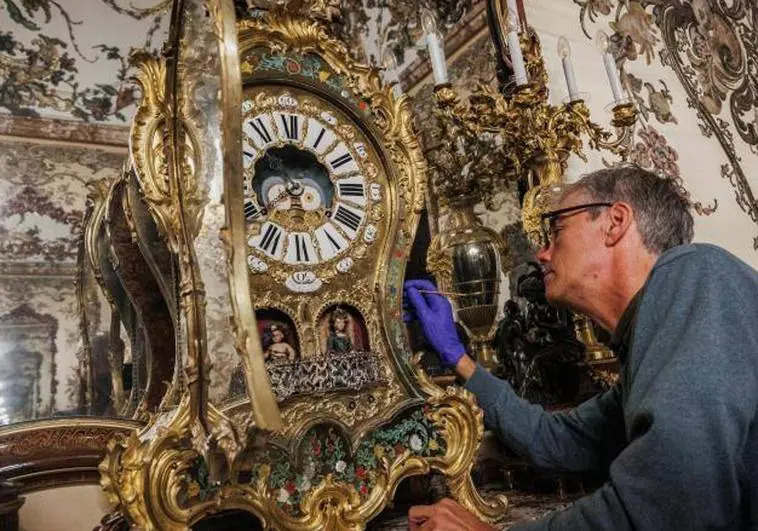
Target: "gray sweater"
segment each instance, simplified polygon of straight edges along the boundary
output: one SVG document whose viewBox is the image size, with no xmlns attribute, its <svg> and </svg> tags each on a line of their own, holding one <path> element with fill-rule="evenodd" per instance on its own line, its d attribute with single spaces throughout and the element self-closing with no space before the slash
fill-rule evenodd
<svg viewBox="0 0 758 531">
<path fill-rule="evenodd" d="M 731 530 L 758 529 L 758 272 L 720 248 L 711 245 L 697 244 L 674 247 L 659 258 L 645 285 L 631 337 L 630 347 L 617 384 L 609 392 L 592 398 L 570 412 L 550 413 L 519 398 L 508 384 L 478 367 L 465 386 L 476 395 L 488 426 L 497 431 L 505 443 L 540 467 L 561 471 L 608 470 L 608 481 L 592 494 L 542 520 L 516 526 L 518 531 L 535 530 Z"/>
</svg>

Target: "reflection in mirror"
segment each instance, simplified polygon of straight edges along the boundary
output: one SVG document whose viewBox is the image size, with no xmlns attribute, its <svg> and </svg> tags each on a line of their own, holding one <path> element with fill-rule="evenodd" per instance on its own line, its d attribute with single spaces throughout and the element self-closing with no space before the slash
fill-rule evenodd
<svg viewBox="0 0 758 531">
<path fill-rule="evenodd" d="M 53 378 L 56 352 L 55 339 L 58 326 L 56 319 L 49 315 L 40 314 L 25 304 L 0 317 L 0 336 L 3 340 L 0 344 L 0 425 L 38 417 L 51 415 L 55 410 L 55 395 L 57 382 Z"/>
<path fill-rule="evenodd" d="M 136 326 L 131 328 L 136 333 L 135 344 L 138 340 L 140 333 L 144 333 L 144 344 L 138 364 L 145 363 L 146 379 L 140 381 L 139 390 L 145 389 L 141 397 L 133 393 L 133 397 L 138 403 L 138 414 L 144 410 L 153 412 L 158 406 L 167 390 L 165 382 L 174 382 L 175 348 L 174 324 L 165 299 L 162 294 L 157 281 L 135 241 L 131 226 L 129 214 L 125 210 L 126 180 L 119 180 L 114 184 L 109 194 L 105 219 L 109 244 L 111 249 L 113 270 L 123 288 L 129 302 L 137 313 Z M 133 356 L 139 352 L 133 350 Z"/>
</svg>

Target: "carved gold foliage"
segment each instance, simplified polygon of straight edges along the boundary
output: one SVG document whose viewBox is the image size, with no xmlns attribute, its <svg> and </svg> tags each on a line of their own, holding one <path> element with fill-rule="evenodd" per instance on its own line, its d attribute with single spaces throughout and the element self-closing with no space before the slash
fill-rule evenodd
<svg viewBox="0 0 758 531">
<path fill-rule="evenodd" d="M 528 237 L 540 244 L 539 218 L 547 204 L 544 192 L 561 182 L 567 159 L 572 153 L 585 160 L 583 136 L 592 149 L 603 149 L 625 157 L 628 151 L 636 118 L 636 110 L 632 104 L 622 103 L 616 106 L 612 123 L 616 130 L 615 138 L 591 120 L 589 110 L 581 99 L 558 105 L 548 104 L 546 92 L 540 84 L 531 84 L 520 87 L 510 96 L 505 96 L 488 85 L 480 83 L 470 95 L 467 102 L 463 103 L 449 85 L 435 87 L 436 114 L 443 123 L 471 145 L 479 143 L 486 138 L 493 138 L 489 152 L 480 158 L 484 163 L 471 162 L 473 168 L 463 172 L 460 164 L 448 171 L 457 176 L 458 180 L 447 187 L 436 187 L 449 191 L 451 200 L 464 191 L 495 190 L 501 187 L 504 180 L 523 179 L 528 182 L 530 188 L 522 210 L 522 220 Z M 489 163 L 487 159 L 493 154 L 510 163 L 510 168 L 504 169 Z M 439 151 L 445 153 L 456 152 L 456 147 L 446 138 L 447 145 Z"/>
<path fill-rule="evenodd" d="M 359 530 L 386 506 L 398 483 L 408 476 L 427 473 L 434 467 L 445 475 L 452 494 L 468 509 L 485 521 L 494 522 L 503 517 L 508 502 L 502 495 L 487 500 L 478 495 L 471 481 L 470 472 L 483 432 L 482 414 L 469 393 L 461 389 L 450 388 L 443 390 L 431 382 L 417 366 L 421 384 L 430 394 L 426 416 L 443 435 L 447 446 L 445 453 L 437 457 L 419 457 L 407 451 L 393 457 L 381 456 L 372 489 L 363 501 L 353 485 L 336 479 L 331 473 L 306 493 L 300 504 L 300 514 L 296 515 L 284 511 L 277 501 L 277 492 L 268 487 L 271 468 L 264 464 L 252 483 L 224 482 L 213 488 L 213 464 L 207 461 L 211 490 L 206 497 L 186 503 L 197 488 L 192 472 L 199 456 L 190 443 L 193 430 L 188 400 L 184 400 L 176 409 L 156 417 L 147 428 L 113 438 L 108 446 L 108 455 L 100 466 L 101 484 L 110 502 L 124 511 L 138 528 L 146 531 L 184 529 L 211 513 L 233 508 L 243 508 L 258 516 L 266 528 L 285 530 Z M 212 433 L 221 434 L 219 444 L 237 440 L 237 435 L 229 427 L 228 420 L 211 407 L 208 414 Z M 244 467 L 244 460 L 234 459 L 229 477 L 235 478 Z M 257 431 L 253 445 L 265 443 L 265 436 Z"/>
<path fill-rule="evenodd" d="M 184 105 L 177 109 L 183 115 L 176 117 L 166 94 L 166 62 L 143 51 L 137 51 L 131 55 L 138 72 L 134 80 L 140 87 L 143 95 L 135 115 L 130 136 L 131 158 L 147 204 L 163 236 L 172 250 L 178 252 L 178 236 L 185 229 L 191 240 L 199 233 L 202 211 L 207 199 L 204 187 L 196 178 L 197 171 L 201 164 L 197 136 L 187 120 Z M 169 120 L 175 120 L 174 124 L 179 130 L 178 138 L 184 139 L 179 146 L 173 146 Z M 174 183 L 169 170 L 172 150 L 179 150 L 178 166 L 173 172 Z"/>
</svg>

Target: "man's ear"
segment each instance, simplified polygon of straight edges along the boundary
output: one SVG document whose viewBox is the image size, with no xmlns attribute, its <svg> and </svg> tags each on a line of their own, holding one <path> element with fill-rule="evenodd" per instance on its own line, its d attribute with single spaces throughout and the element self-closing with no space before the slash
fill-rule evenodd
<svg viewBox="0 0 758 531">
<path fill-rule="evenodd" d="M 618 201 L 608 208 L 608 223 L 605 238 L 605 244 L 610 247 L 619 243 L 631 228 L 634 220 L 633 208 L 627 203 Z"/>
</svg>

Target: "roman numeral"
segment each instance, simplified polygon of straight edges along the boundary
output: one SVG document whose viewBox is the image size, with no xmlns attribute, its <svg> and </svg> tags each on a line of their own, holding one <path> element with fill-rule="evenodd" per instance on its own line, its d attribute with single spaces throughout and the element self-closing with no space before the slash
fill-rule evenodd
<svg viewBox="0 0 758 531">
<path fill-rule="evenodd" d="M 325 128 L 322 127 L 312 147 L 313 149 L 317 149 L 325 133 Z"/>
<path fill-rule="evenodd" d="M 250 124 L 265 144 L 271 142 L 272 138 L 270 134 L 265 125 L 260 117 L 250 121 Z"/>
<path fill-rule="evenodd" d="M 282 233 L 282 229 L 275 225 L 271 224 L 266 229 L 260 241 L 260 248 L 265 252 L 272 255 L 276 255 Z"/>
<path fill-rule="evenodd" d="M 349 227 L 352 231 L 356 231 L 359 225 L 361 220 L 361 216 L 339 204 L 336 210 L 332 217 L 347 227 Z"/>
<path fill-rule="evenodd" d="M 330 161 L 330 165 L 331 165 L 333 170 L 335 170 L 341 166 L 348 163 L 353 160 L 351 153 L 346 153 Z"/>
<path fill-rule="evenodd" d="M 290 115 L 280 114 L 281 121 L 285 132 L 286 137 L 291 140 L 298 140 L 299 134 L 298 119 L 298 115 Z"/>
<path fill-rule="evenodd" d="M 245 202 L 244 211 L 246 219 L 250 220 L 255 219 L 261 215 L 261 212 L 257 205 L 252 201 L 249 200 Z"/>
<path fill-rule="evenodd" d="M 341 246 L 331 234 L 326 230 L 324 230 L 324 234 L 329 241 L 332 245 L 335 252 L 339 252 L 340 251 L 342 247 Z"/>
<path fill-rule="evenodd" d="M 323 260 L 329 260 L 333 258 L 342 251 L 349 243 L 336 228 L 332 223 L 328 222 L 316 229 L 314 233 L 319 246 L 319 254 Z"/>
<path fill-rule="evenodd" d="M 299 234 L 294 235 L 296 250 L 296 261 L 300 262 L 304 261 L 309 262 L 310 260 L 306 243 L 305 236 Z"/>
<path fill-rule="evenodd" d="M 363 184 L 359 183 L 338 183 L 339 191 L 340 196 L 364 197 L 364 191 Z"/>
</svg>

